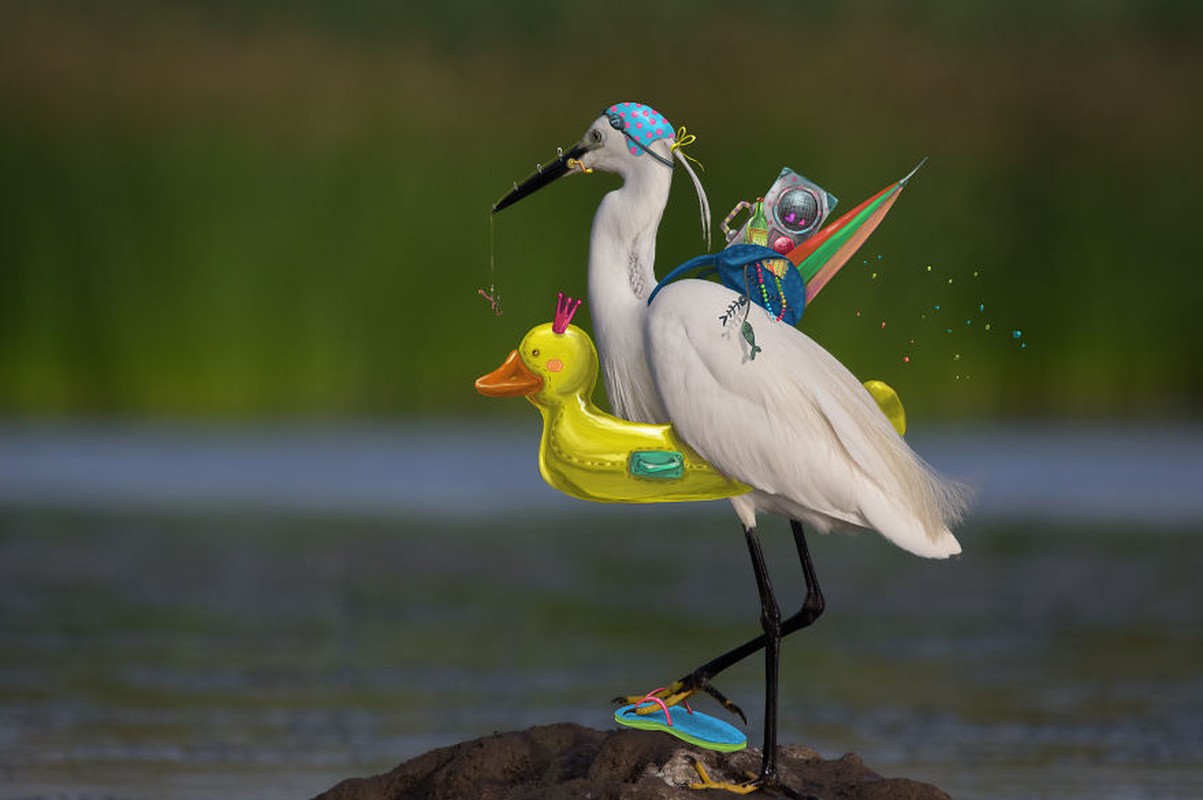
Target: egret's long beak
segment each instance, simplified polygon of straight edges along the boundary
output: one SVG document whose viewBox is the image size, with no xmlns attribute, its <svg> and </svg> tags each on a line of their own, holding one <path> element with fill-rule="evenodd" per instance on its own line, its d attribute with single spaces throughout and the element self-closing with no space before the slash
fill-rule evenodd
<svg viewBox="0 0 1203 800">
<path fill-rule="evenodd" d="M 556 159 L 546 165 L 538 166 L 535 173 L 493 205 L 491 213 L 496 213 L 549 184 L 555 180 L 567 174 L 574 169 L 574 162 L 587 152 L 589 148 L 582 144 L 577 144 L 569 150 L 560 154 Z"/>
<path fill-rule="evenodd" d="M 493 397 L 514 397 L 534 394 L 542 388 L 543 382 L 539 376 L 533 373 L 522 363 L 518 351 L 513 350 L 503 364 L 493 371 L 475 380 L 475 389 L 483 395 Z"/>
</svg>

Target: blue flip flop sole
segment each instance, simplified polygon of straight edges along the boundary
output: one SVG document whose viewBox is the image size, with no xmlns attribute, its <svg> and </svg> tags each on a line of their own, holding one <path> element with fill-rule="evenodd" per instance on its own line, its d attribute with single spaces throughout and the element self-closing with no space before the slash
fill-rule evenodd
<svg viewBox="0 0 1203 800">
<path fill-rule="evenodd" d="M 691 712 L 679 706 L 671 711 L 671 725 L 664 710 L 658 707 L 645 714 L 636 713 L 637 703 L 619 708 L 614 715 L 615 721 L 624 726 L 646 730 L 662 731 L 702 748 L 723 752 L 733 752 L 747 748 L 747 738 L 740 730 L 721 720 L 698 711 Z"/>
</svg>

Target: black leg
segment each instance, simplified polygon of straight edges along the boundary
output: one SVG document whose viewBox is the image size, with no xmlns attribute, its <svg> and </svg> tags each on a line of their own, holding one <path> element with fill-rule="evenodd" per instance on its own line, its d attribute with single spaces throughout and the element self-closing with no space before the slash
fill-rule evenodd
<svg viewBox="0 0 1203 800">
<path fill-rule="evenodd" d="M 761 604 L 761 623 L 765 645 L 765 704 L 762 766 L 758 780 L 762 785 L 774 783 L 776 777 L 777 735 L 777 699 L 780 643 L 782 635 L 782 623 L 779 608 L 775 598 L 759 540 L 753 528 L 746 528 L 745 533 L 754 571 Z"/>
<path fill-rule="evenodd" d="M 790 520 L 791 527 L 798 555 L 803 571 L 807 593 L 803 605 L 799 611 L 783 623 L 783 636 L 795 631 L 810 626 L 825 610 L 825 603 L 809 551 L 802 524 L 796 520 Z"/>
<path fill-rule="evenodd" d="M 806 597 L 799 611 L 781 622 L 781 636 L 786 636 L 810 625 L 821 616 L 825 608 L 825 601 L 821 591 L 805 537 L 803 526 L 797 520 L 791 520 L 791 526 L 806 586 Z M 763 634 L 712 659 L 681 679 L 681 683 L 690 688 L 700 688 L 713 694 L 730 709 L 743 716 L 741 712 L 710 687 L 708 681 L 733 665 L 766 647 L 767 637 Z"/>
<path fill-rule="evenodd" d="M 773 594 L 759 541 L 753 528 L 745 531 L 762 604 L 762 634 L 712 659 L 686 675 L 658 694 L 671 703 L 696 691 L 707 692 L 732 713 L 747 721 L 741 709 L 725 697 L 710 684 L 710 679 L 756 652 L 766 649 L 766 685 L 764 754 L 759 784 L 775 784 L 778 674 L 780 642 L 783 637 L 811 625 L 824 612 L 825 604 L 801 523 L 791 519 L 791 527 L 806 586 L 806 597 L 800 609 L 787 619 L 781 621 L 778 606 Z M 638 697 L 614 698 L 618 703 L 634 703 L 640 701 Z"/>
</svg>

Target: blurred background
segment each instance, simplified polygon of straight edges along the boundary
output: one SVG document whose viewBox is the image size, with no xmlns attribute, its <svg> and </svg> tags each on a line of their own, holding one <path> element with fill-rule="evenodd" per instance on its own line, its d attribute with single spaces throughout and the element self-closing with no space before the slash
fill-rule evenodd
<svg viewBox="0 0 1203 800">
<path fill-rule="evenodd" d="M 808 311 L 800 327 L 863 377 L 885 379 L 901 392 L 920 454 L 977 485 L 980 504 L 961 535 L 967 555 L 953 566 L 921 563 L 871 537 L 815 544 L 832 611 L 809 642 L 790 644 L 783 735 L 833 756 L 853 748 L 882 771 L 936 781 L 957 797 L 1194 797 L 1203 794 L 1203 595 L 1197 583 L 1203 528 L 1203 372 L 1196 307 L 1203 290 L 1195 239 L 1203 164 L 1203 10 L 1184 0 L 665 3 L 583 5 L 537 0 L 202 2 L 10 0 L 0 6 L 0 797 L 302 797 L 446 742 L 564 718 L 604 728 L 611 695 L 655 687 L 754 630 L 755 597 L 734 518 L 723 506 L 625 511 L 574 505 L 540 483 L 534 466 L 537 423 L 527 403 L 481 399 L 470 386 L 551 313 L 556 291 L 582 296 L 591 213 L 614 177 L 569 178 L 489 221 L 491 204 L 581 134 L 605 104 L 643 100 L 692 133 L 717 223 L 736 202 L 763 194 L 784 165 L 818 182 L 848 209 L 929 158 L 880 228 Z M 658 239 L 659 273 L 702 250 L 693 191 L 679 175 Z M 753 667 L 728 683 L 758 726 L 758 670 Z M 635 553 L 680 565 L 654 584 L 629 565 Z M 797 581 L 787 547 L 779 554 L 785 595 Z M 501 317 L 476 293 L 494 287 Z"/>
<path fill-rule="evenodd" d="M 474 291 L 490 281 L 489 207 L 516 181 L 579 137 L 602 106 L 628 97 L 647 101 L 693 133 L 717 220 L 738 201 L 764 192 L 783 165 L 809 176 L 850 207 L 929 158 L 906 195 L 861 254 L 882 264 L 880 289 L 854 264 L 808 313 L 805 329 L 856 368 L 897 382 L 916 414 L 941 417 L 1197 415 L 1203 381 L 1194 306 L 1203 289 L 1191 235 L 1200 205 L 1199 12 L 1188 2 L 756 3 L 736 13 L 720 2 L 657 3 L 625 13 L 528 0 L 503 10 L 475 0 L 394 3 L 54 2 L 6 2 L 0 32 L 0 171 L 4 184 L 0 234 L 0 410 L 8 414 L 253 418 L 314 415 L 517 414 L 523 410 L 479 401 L 469 380 L 548 312 L 557 290 L 582 294 L 590 212 L 613 178 L 576 179 L 499 217 L 493 254 L 505 315 L 495 319 Z M 915 356 L 904 370 L 898 341 L 883 340 L 878 317 L 901 326 L 941 299 L 945 309 L 985 307 L 998 342 L 957 329 L 968 365 L 952 366 L 936 329 L 918 331 Z M 690 187 L 679 179 L 660 234 L 661 270 L 702 251 Z M 1019 355 L 1002 339 L 1018 328 L 1030 346 Z M 942 298 L 921 269 L 944 277 Z"/>
</svg>

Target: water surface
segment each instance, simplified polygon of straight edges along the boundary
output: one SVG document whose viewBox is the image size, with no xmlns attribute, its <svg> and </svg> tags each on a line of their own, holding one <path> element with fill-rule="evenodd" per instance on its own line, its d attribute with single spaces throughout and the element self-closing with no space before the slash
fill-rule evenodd
<svg viewBox="0 0 1203 800">
<path fill-rule="evenodd" d="M 540 486 L 524 431 L 465 431 L 352 428 L 239 430 L 8 427 L 0 441 L 0 798 L 297 798 L 311 796 L 344 777 L 382 771 L 433 746 L 508 729 L 566 720 L 606 728 L 613 694 L 653 689 L 756 631 L 756 595 L 740 530 L 724 503 L 630 510 L 568 502 Z M 994 430 L 929 438 L 920 448 L 934 463 L 960 474 L 977 467 L 983 509 L 961 531 L 965 556 L 943 563 L 915 559 L 874 536 L 813 538 L 812 547 L 829 606 L 819 625 L 788 639 L 783 651 L 782 736 L 833 757 L 853 749 L 881 772 L 933 781 L 960 798 L 1203 797 L 1203 518 L 1177 481 L 1199 486 L 1200 438 L 1194 430 L 1096 431 Z M 799 603 L 803 592 L 785 524 L 769 520 L 762 529 L 784 606 Z M 716 682 L 749 712 L 752 742 L 759 741 L 761 665 L 747 662 Z"/>
</svg>

